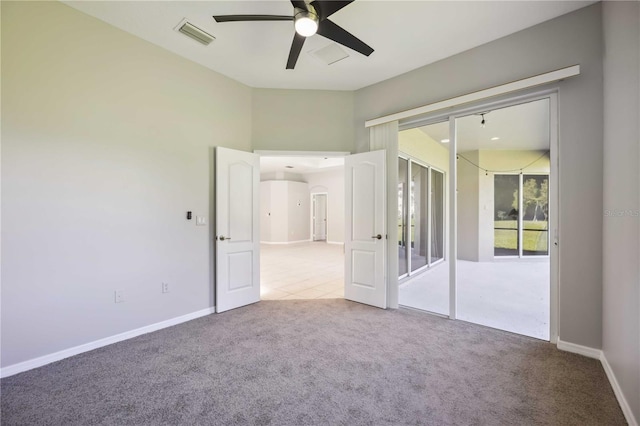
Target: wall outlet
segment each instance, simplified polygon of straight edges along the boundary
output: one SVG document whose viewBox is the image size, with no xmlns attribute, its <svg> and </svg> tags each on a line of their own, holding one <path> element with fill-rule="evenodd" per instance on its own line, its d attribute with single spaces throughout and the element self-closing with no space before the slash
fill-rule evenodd
<svg viewBox="0 0 640 426">
<path fill-rule="evenodd" d="M 169 291 L 169 283 L 163 282 L 162 285 L 162 293 L 168 293 Z"/>
<path fill-rule="evenodd" d="M 207 224 L 206 217 L 202 216 L 196 216 L 196 225 L 199 226 L 203 226 Z"/>
<path fill-rule="evenodd" d="M 124 296 L 124 291 L 122 290 L 116 290 L 114 293 L 115 299 L 115 303 L 122 303 L 125 301 Z"/>
</svg>

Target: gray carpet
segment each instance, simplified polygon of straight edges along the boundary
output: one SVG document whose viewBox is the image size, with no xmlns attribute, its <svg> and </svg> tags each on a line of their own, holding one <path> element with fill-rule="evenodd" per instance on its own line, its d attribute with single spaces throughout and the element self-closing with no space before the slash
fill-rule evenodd
<svg viewBox="0 0 640 426">
<path fill-rule="evenodd" d="M 212 315 L 96 350 L 1 380 L 1 425 L 268 425 L 520 425 L 543 424 L 566 425 L 607 425 L 626 424 L 599 361 L 559 351 L 550 344 L 504 332 L 408 310 L 381 310 L 338 299 L 268 301 L 216 315 Z"/>
</svg>

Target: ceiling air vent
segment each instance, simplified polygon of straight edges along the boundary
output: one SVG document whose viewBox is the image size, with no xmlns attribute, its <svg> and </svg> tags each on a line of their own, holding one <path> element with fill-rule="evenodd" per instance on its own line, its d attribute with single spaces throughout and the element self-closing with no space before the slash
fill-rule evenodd
<svg viewBox="0 0 640 426">
<path fill-rule="evenodd" d="M 309 54 L 327 65 L 331 65 L 350 56 L 336 43 L 333 43 L 326 46 L 309 52 Z"/>
<path fill-rule="evenodd" d="M 178 26 L 177 30 L 183 34 L 195 40 L 204 45 L 209 45 L 215 38 L 214 36 L 206 32 L 190 23 L 186 21 L 184 21 Z"/>
</svg>

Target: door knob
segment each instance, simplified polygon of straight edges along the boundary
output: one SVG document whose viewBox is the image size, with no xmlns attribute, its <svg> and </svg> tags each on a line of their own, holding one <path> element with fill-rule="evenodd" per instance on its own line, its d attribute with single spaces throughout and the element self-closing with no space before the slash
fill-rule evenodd
<svg viewBox="0 0 640 426">
<path fill-rule="evenodd" d="M 227 237 L 221 236 L 219 238 L 221 241 L 230 240 L 232 239 Z"/>
<path fill-rule="evenodd" d="M 377 234 L 377 235 L 372 237 L 372 238 L 380 240 L 381 238 L 382 240 L 382 238 L 381 234 Z"/>
</svg>

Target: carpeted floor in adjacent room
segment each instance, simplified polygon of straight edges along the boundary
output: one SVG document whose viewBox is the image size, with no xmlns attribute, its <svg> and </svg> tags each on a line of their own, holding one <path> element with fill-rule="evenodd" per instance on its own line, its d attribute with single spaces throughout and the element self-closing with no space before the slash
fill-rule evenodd
<svg viewBox="0 0 640 426">
<path fill-rule="evenodd" d="M 382 310 L 339 299 L 265 301 L 221 314 L 211 315 L 67 359 L 1 380 L 1 425 L 245 425 L 513 425 L 613 425 L 626 423 L 599 361 L 557 350 L 553 345 L 517 335 L 408 310 Z"/>
</svg>

